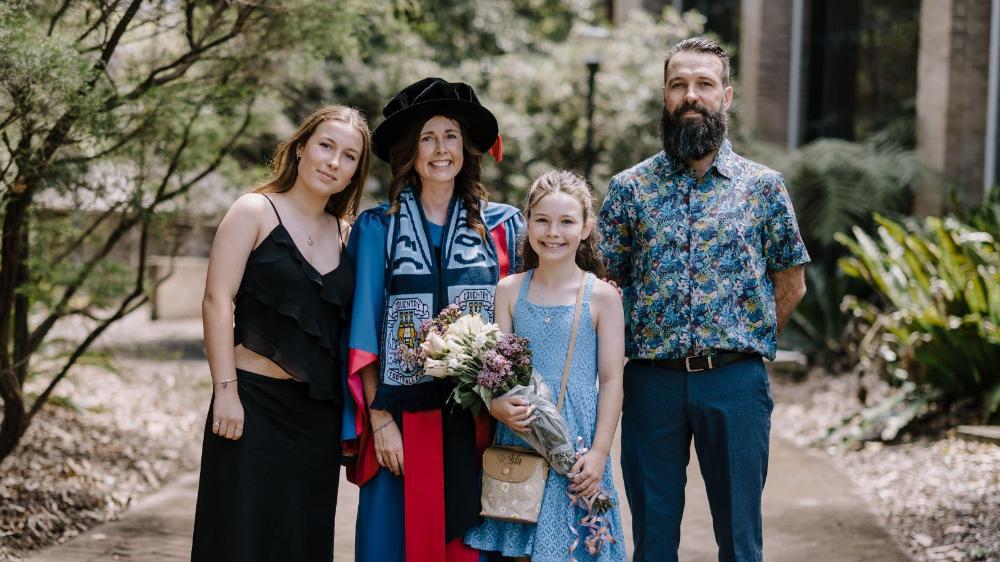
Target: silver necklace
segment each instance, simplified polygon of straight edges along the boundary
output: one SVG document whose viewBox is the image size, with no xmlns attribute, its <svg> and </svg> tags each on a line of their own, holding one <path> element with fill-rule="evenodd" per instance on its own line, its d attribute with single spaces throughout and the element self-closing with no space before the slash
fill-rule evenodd
<svg viewBox="0 0 1000 562">
<path fill-rule="evenodd" d="M 296 221 L 307 237 L 306 241 L 308 246 L 312 247 L 315 244 L 310 234 L 303 225 L 303 221 L 297 216 L 297 211 L 291 213 L 296 215 L 295 217 Z M 290 202 L 288 206 L 294 208 L 294 204 L 293 206 Z M 282 194 L 282 198 L 285 198 L 284 194 Z"/>
</svg>

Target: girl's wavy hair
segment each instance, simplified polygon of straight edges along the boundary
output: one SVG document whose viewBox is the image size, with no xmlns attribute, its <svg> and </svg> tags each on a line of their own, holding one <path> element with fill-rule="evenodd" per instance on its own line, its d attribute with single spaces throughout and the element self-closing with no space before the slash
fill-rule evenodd
<svg viewBox="0 0 1000 562">
<path fill-rule="evenodd" d="M 578 174 L 565 170 L 554 170 L 544 174 L 535 180 L 529 189 L 524 210 L 525 217 L 530 224 L 532 209 L 545 197 L 554 193 L 564 193 L 576 199 L 581 205 L 584 224 L 594 225 L 589 236 L 581 241 L 575 256 L 575 262 L 582 269 L 602 278 L 606 276 L 604 263 L 599 252 L 600 234 L 596 224 L 596 217 L 593 193 L 586 180 Z M 519 252 L 523 257 L 523 271 L 538 267 L 539 257 L 528 241 L 526 233 L 519 238 Z"/>
<path fill-rule="evenodd" d="M 483 152 L 472 146 L 470 137 L 467 133 L 469 127 L 463 119 L 455 116 L 443 115 L 457 123 L 462 134 L 463 144 L 463 165 L 455 179 L 455 196 L 460 198 L 467 212 L 467 225 L 486 239 L 486 228 L 481 215 L 482 206 L 489 199 L 489 192 L 481 182 Z M 390 206 L 389 215 L 399 210 L 398 196 L 407 185 L 411 185 L 415 193 L 419 198 L 421 187 L 420 178 L 415 168 L 418 151 L 418 142 L 422 128 L 433 116 L 413 124 L 390 149 L 390 164 L 392 176 L 389 195 Z"/>
<path fill-rule="evenodd" d="M 329 105 L 319 109 L 305 119 L 291 136 L 277 146 L 271 162 L 271 178 L 255 187 L 254 192 L 283 193 L 291 189 L 297 180 L 299 159 L 296 150 L 303 148 L 322 122 L 330 120 L 344 122 L 354 127 L 362 135 L 362 149 L 358 161 L 357 169 L 345 189 L 329 198 L 325 210 L 329 213 L 349 221 L 353 220 L 357 214 L 369 170 L 372 151 L 371 134 L 366 120 L 362 113 L 355 108 L 339 105 Z"/>
</svg>

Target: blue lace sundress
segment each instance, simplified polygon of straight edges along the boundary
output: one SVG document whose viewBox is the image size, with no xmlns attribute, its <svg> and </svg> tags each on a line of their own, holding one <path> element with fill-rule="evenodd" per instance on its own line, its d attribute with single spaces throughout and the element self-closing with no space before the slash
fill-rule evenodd
<svg viewBox="0 0 1000 562">
<path fill-rule="evenodd" d="M 612 495 L 617 506 L 607 515 L 616 544 L 605 544 L 598 556 L 594 557 L 587 552 L 583 542 L 588 530 L 577 525 L 584 511 L 569 504 L 567 478 L 549 470 L 538 525 L 484 519 L 483 523 L 467 532 L 465 543 L 481 550 L 501 552 L 504 556 L 530 556 L 533 562 L 563 562 L 569 560 L 569 548 L 575 538 L 570 529 L 570 524 L 576 526 L 581 538 L 573 556 L 580 562 L 614 562 L 627 560 L 617 497 L 612 477 L 610 456 L 602 480 L 602 487 Z M 574 305 L 558 306 L 542 306 L 529 303 L 527 294 L 534 270 L 526 272 L 514 310 L 513 321 L 514 332 L 529 339 L 532 352 L 533 364 L 551 390 L 555 401 L 558 397 L 574 315 Z M 587 274 L 577 337 L 562 412 L 574 437 L 582 436 L 587 447 L 592 444 L 595 431 L 598 405 L 597 378 L 597 335 L 593 325 L 589 304 L 595 278 L 592 274 Z M 497 425 L 496 444 L 529 446 L 502 423 Z"/>
</svg>

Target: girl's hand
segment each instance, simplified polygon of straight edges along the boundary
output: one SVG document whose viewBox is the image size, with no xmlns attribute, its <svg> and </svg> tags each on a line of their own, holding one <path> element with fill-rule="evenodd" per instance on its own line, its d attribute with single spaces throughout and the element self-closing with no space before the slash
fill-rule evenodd
<svg viewBox="0 0 1000 562">
<path fill-rule="evenodd" d="M 371 421 L 374 434 L 374 446 L 377 462 L 398 477 L 403 476 L 403 447 L 401 433 L 398 426 L 390 413 L 383 410 L 371 410 Z"/>
<path fill-rule="evenodd" d="M 213 412 L 212 433 L 231 440 L 238 440 L 242 437 L 244 428 L 244 410 L 238 396 L 235 384 L 228 388 L 216 390 L 213 401 Z"/>
<path fill-rule="evenodd" d="M 570 490 L 584 497 L 591 497 L 599 491 L 601 480 L 607 460 L 608 453 L 592 449 L 579 458 L 573 467 L 571 473 L 575 475 L 571 480 Z"/>
<path fill-rule="evenodd" d="M 531 423 L 536 418 L 532 415 L 536 407 L 528 404 L 526 398 L 519 396 L 515 396 L 507 398 L 492 398 L 489 409 L 494 418 L 508 426 L 512 430 L 516 432 L 527 432 Z"/>
</svg>

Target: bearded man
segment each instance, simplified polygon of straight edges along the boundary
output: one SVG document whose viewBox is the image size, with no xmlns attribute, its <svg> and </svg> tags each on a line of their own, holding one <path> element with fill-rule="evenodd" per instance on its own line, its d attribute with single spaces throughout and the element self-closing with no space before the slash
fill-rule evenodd
<svg viewBox="0 0 1000 562">
<path fill-rule="evenodd" d="M 767 468 L 772 400 L 763 358 L 774 359 L 777 335 L 806 291 L 802 266 L 809 261 L 781 175 L 734 153 L 727 137 L 727 113 L 733 98 L 727 53 L 714 41 L 700 37 L 684 40 L 671 50 L 664 63 L 662 131 L 663 151 L 614 177 L 600 214 L 602 249 L 610 274 L 624 291 L 628 363 L 625 370 L 622 428 L 622 470 L 632 515 L 636 562 L 677 561 L 690 444 L 693 437 L 712 513 L 720 561 L 762 561 L 761 499 Z"/>
</svg>

